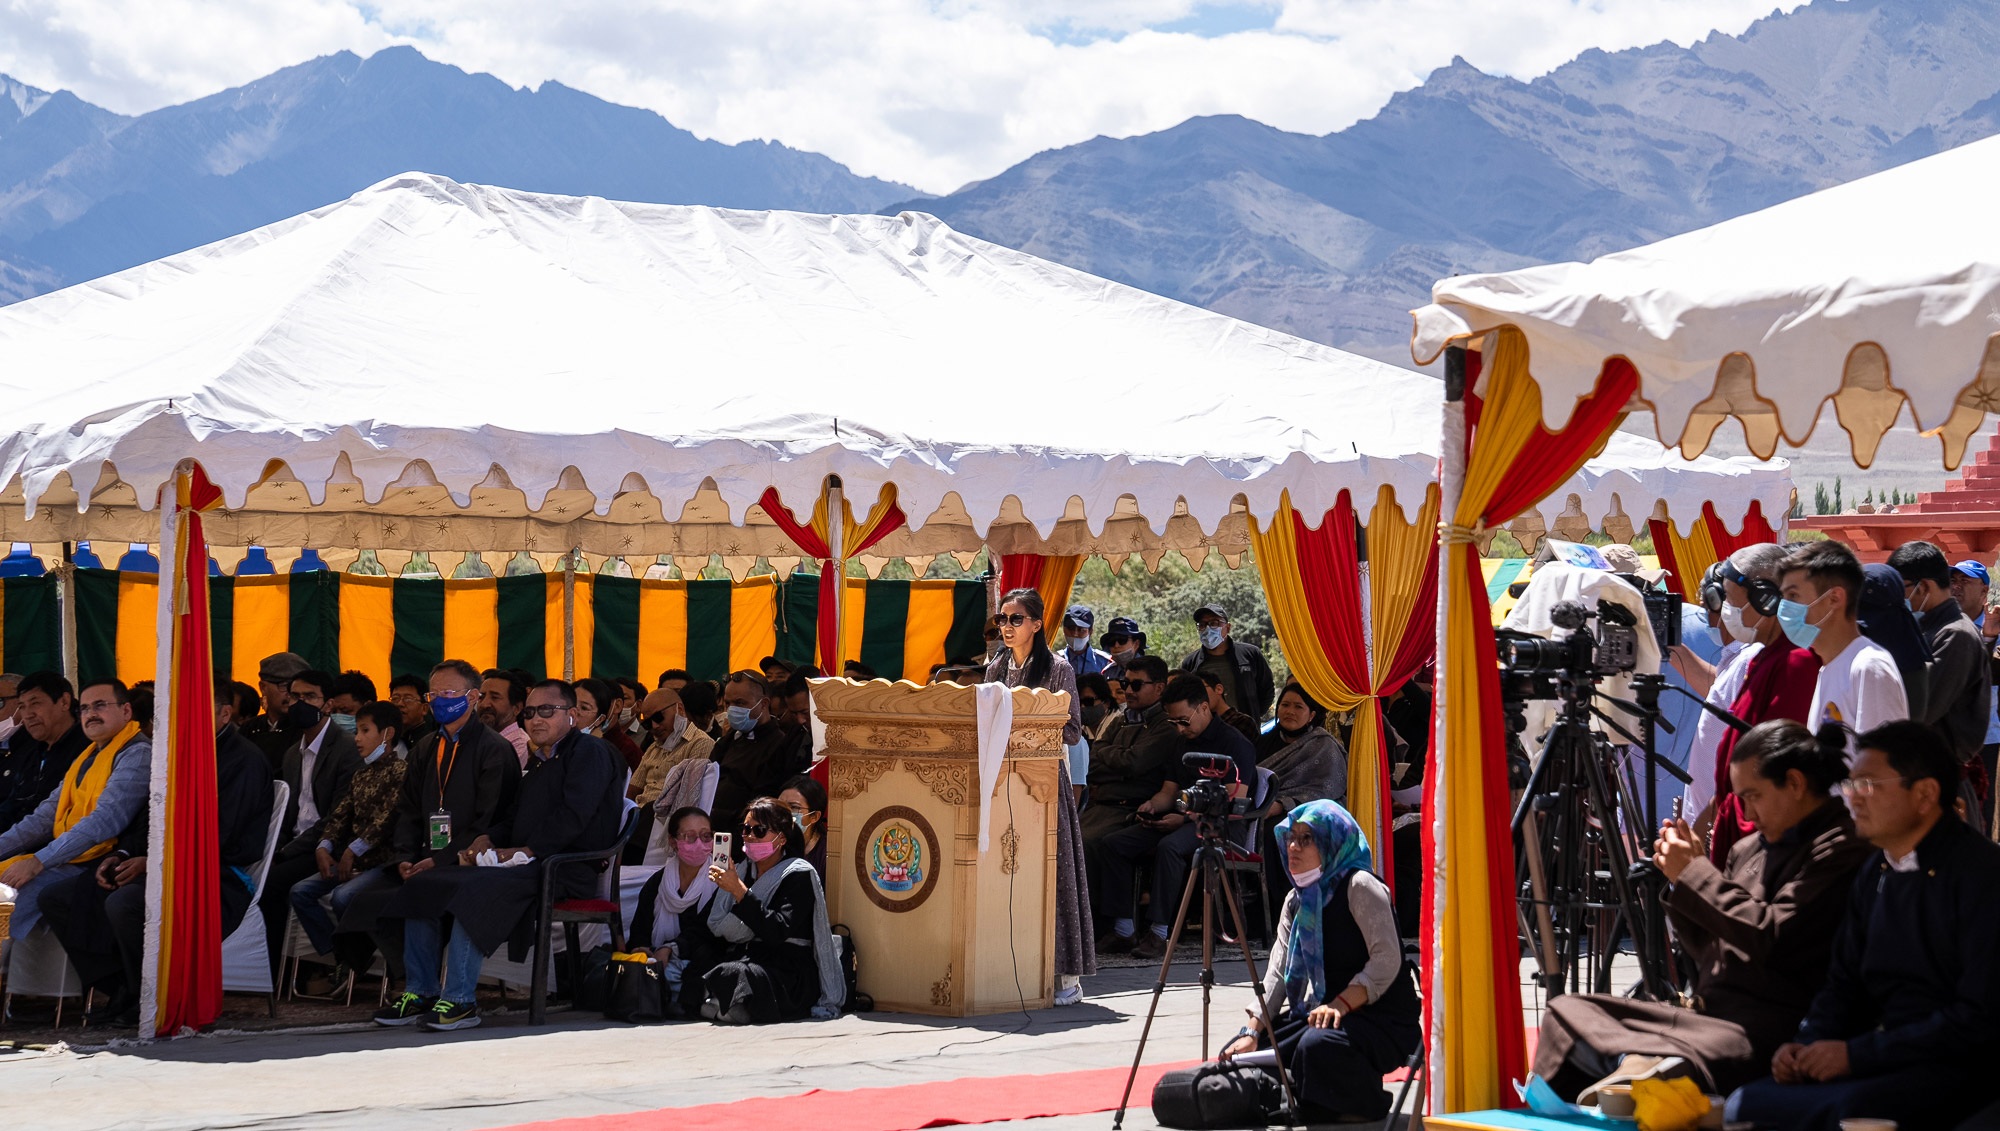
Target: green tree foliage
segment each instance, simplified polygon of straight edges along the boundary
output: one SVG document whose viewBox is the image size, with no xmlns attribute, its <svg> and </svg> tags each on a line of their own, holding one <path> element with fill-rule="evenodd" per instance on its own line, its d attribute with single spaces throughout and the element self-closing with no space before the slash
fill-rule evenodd
<svg viewBox="0 0 2000 1131">
<path fill-rule="evenodd" d="M 1138 557 L 1129 558 L 1116 574 L 1102 558 L 1092 557 L 1080 570 L 1070 600 L 1093 607 L 1099 636 L 1112 616 L 1132 616 L 1148 635 L 1148 650 L 1173 666 L 1198 646 L 1192 614 L 1202 603 L 1219 602 L 1229 614 L 1233 637 L 1263 649 L 1280 686 L 1289 676 L 1252 555 L 1246 552 L 1239 568 L 1231 570 L 1220 554 L 1210 554 L 1199 572 L 1181 554 L 1171 553 L 1162 558 L 1157 571 L 1149 571 Z M 1050 610 L 1051 621 L 1060 615 Z"/>
</svg>

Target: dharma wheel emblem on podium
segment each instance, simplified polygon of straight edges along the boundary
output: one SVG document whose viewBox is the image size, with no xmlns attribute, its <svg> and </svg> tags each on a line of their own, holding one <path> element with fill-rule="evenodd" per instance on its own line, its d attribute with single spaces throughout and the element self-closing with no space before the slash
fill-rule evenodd
<svg viewBox="0 0 2000 1131">
<path fill-rule="evenodd" d="M 916 810 L 901 806 L 888 806 L 876 812 L 864 824 L 856 846 L 855 860 L 862 888 L 872 902 L 889 912 L 907 912 L 921 906 L 935 888 L 940 854 L 936 834 L 929 822 Z"/>
</svg>

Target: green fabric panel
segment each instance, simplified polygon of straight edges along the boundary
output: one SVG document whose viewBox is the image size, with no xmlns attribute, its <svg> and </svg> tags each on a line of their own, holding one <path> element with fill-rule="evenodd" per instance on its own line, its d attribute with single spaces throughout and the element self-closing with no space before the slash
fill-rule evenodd
<svg viewBox="0 0 2000 1131">
<path fill-rule="evenodd" d="M 984 633 L 988 618 L 986 585 L 982 580 L 961 580 L 954 583 L 953 597 L 954 611 L 953 623 L 946 639 L 946 662 L 954 662 L 971 657 L 983 657 L 986 650 Z"/>
<path fill-rule="evenodd" d="M 395 639 L 390 654 L 390 671 L 395 673 L 412 672 L 427 672 L 444 659 L 444 625 L 445 585 L 441 579 L 423 578 L 397 578 L 392 585 L 391 604 L 395 628 Z"/>
<path fill-rule="evenodd" d="M 118 575 L 115 570 L 95 569 L 77 569 L 76 574 L 77 611 L 76 615 L 78 677 L 82 680 L 108 678 L 116 674 L 116 641 L 118 598 Z"/>
<path fill-rule="evenodd" d="M 874 671 L 879 677 L 893 681 L 903 678 L 910 589 L 910 582 L 898 580 L 868 580 L 866 584 L 866 599 L 858 661 Z M 853 603 L 850 597 L 848 608 L 851 612 Z"/>
<path fill-rule="evenodd" d="M 594 624 L 590 675 L 600 678 L 637 677 L 637 639 L 639 632 L 639 579 L 599 574 L 592 583 Z"/>
<path fill-rule="evenodd" d="M 339 672 L 339 574 L 329 571 L 310 571 L 289 574 L 288 595 L 290 614 L 290 637 L 288 650 L 300 656 L 314 669 L 332 673 Z"/>
<path fill-rule="evenodd" d="M 60 619 L 58 615 L 58 579 L 53 573 L 41 576 L 5 579 L 4 668 L 20 676 L 40 670 L 60 670 Z"/>
<path fill-rule="evenodd" d="M 547 677 L 546 654 L 546 623 L 547 575 L 535 574 L 497 578 L 498 666 L 525 672 L 537 680 Z"/>
<path fill-rule="evenodd" d="M 794 574 L 782 583 L 783 590 L 777 603 L 779 622 L 777 628 L 775 655 L 781 660 L 794 667 L 817 664 L 818 578 L 813 576 Z"/>
<path fill-rule="evenodd" d="M 731 638 L 731 594 L 734 583 L 724 580 L 697 580 L 687 582 L 687 668 L 694 679 L 722 679 L 728 674 Z"/>
<path fill-rule="evenodd" d="M 219 678 L 225 681 L 233 679 L 233 577 L 210 575 L 209 580 L 209 606 L 212 668 Z"/>
</svg>

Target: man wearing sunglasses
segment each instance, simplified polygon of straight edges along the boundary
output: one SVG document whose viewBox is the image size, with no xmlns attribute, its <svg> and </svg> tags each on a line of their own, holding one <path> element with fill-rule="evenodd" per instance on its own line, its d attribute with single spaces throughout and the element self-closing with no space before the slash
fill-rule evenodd
<svg viewBox="0 0 2000 1131">
<path fill-rule="evenodd" d="M 1177 768 L 1185 743 L 1160 703 L 1167 681 L 1167 665 L 1159 656 L 1137 656 L 1129 664 L 1123 682 L 1126 706 L 1122 717 L 1104 741 L 1093 744 L 1089 772 L 1090 802 L 1079 815 L 1093 909 L 1102 929 L 1097 942 L 1101 953 L 1119 953 L 1134 946 L 1134 894 L 1131 866 L 1117 863 L 1149 852 L 1163 833 L 1140 820 L 1139 808 L 1154 797 Z"/>
<path fill-rule="evenodd" d="M 792 777 L 806 772 L 811 763 L 811 744 L 809 732 L 770 715 L 770 689 L 760 673 L 747 669 L 730 674 L 722 692 L 729 725 L 728 732 L 715 743 L 710 759 L 720 768 L 711 816 L 716 829 L 732 829 L 740 823 L 744 809 L 756 798 L 777 795 Z"/>
<path fill-rule="evenodd" d="M 1952 802 L 1961 770 L 1942 735 L 1927 725 L 1901 720 L 1858 735 L 1848 779 L 1837 786 L 1852 813 L 1856 831 L 1878 849 L 1865 859 L 1833 946 L 1832 965 L 1793 1042 L 1779 1048 L 1771 1063 L 1772 1077 L 1743 1087 L 1730 1100 L 1728 1118 L 1781 1129 L 1832 1128 L 1852 1117 L 1891 1119 L 1904 1128 L 1955 1127 L 1993 1097 L 1993 1058 L 2000 1049 L 2000 982 L 1992 966 L 2000 948 L 2000 847 L 1979 836 L 1955 815 Z"/>
<path fill-rule="evenodd" d="M 643 807 L 650 807 L 657 801 L 670 771 L 682 762 L 709 760 L 716 740 L 689 723 L 681 695 L 672 689 L 663 687 L 648 694 L 640 704 L 640 720 L 652 740 L 647 747 L 629 785 L 630 796 Z"/>
</svg>

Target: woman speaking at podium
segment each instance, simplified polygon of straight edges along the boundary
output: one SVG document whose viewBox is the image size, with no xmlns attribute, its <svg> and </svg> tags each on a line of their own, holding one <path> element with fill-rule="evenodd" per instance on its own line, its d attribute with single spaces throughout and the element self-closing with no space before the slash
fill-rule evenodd
<svg viewBox="0 0 2000 1131">
<path fill-rule="evenodd" d="M 1090 905 L 1084 870 L 1084 854 L 1074 794 L 1065 759 L 1060 759 L 1057 798 L 1057 888 L 1055 941 L 1056 1006 L 1072 1005 L 1082 1001 L 1081 976 L 1096 974 L 1094 939 L 1091 934 Z M 1062 740 L 1066 747 L 1079 742 L 1082 732 L 1075 673 L 1067 661 L 1048 647 L 1044 624 L 1044 603 L 1039 593 L 1031 588 L 1019 588 L 1004 594 L 995 619 L 1006 649 L 987 667 L 986 682 L 1068 694 L 1070 719 L 1064 726 Z"/>
<path fill-rule="evenodd" d="M 1221 1052 L 1224 1059 L 1275 1046 L 1298 1098 L 1301 1116 L 1311 1124 L 1343 1119 L 1379 1120 L 1387 1114 L 1390 1100 L 1381 1078 L 1404 1064 L 1421 1039 L 1419 1001 L 1411 971 L 1404 960 L 1389 891 L 1373 873 L 1368 845 L 1351 815 L 1335 801 L 1317 800 L 1297 806 L 1275 829 L 1276 842 L 1284 851 L 1294 890 L 1286 897 L 1262 989 L 1276 1031 L 1274 1040 L 1264 1035 L 1258 1016 Z"/>
</svg>

